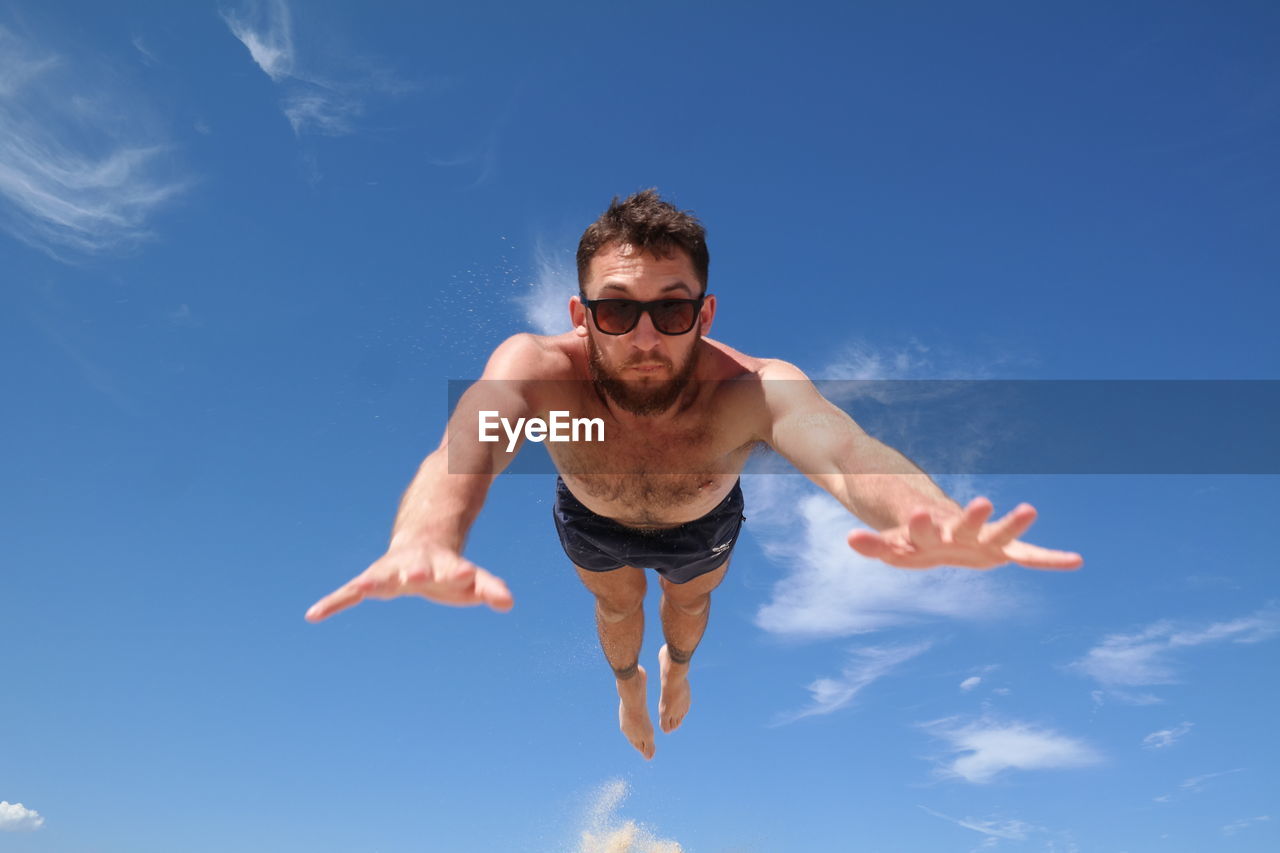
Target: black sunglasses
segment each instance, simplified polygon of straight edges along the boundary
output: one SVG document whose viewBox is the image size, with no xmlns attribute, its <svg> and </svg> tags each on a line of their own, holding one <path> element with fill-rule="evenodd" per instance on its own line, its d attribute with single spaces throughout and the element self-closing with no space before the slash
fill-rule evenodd
<svg viewBox="0 0 1280 853">
<path fill-rule="evenodd" d="M 655 328 L 659 333 L 672 336 L 686 334 L 694 327 L 706 295 L 694 299 L 667 299 L 643 302 L 629 299 L 613 298 L 591 300 L 581 299 L 582 304 L 590 310 L 597 328 L 600 332 L 610 335 L 621 335 L 632 331 L 637 325 L 642 314 L 648 313 Z"/>
</svg>

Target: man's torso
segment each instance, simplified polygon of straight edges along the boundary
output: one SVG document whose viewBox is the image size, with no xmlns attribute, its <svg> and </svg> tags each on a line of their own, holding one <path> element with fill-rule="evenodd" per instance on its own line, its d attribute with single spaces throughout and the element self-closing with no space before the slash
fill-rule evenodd
<svg viewBox="0 0 1280 853">
<path fill-rule="evenodd" d="M 631 527 L 668 527 L 700 518 L 721 503 L 734 485 L 753 448 L 762 440 L 763 411 L 760 372 L 766 363 L 710 339 L 703 339 L 696 372 L 688 392 L 670 418 L 616 418 L 590 381 L 583 339 L 571 334 L 536 339 L 552 356 L 546 382 L 538 382 L 535 406 L 541 418 L 552 410 L 568 411 L 573 418 L 600 418 L 604 424 L 605 441 L 550 442 L 545 445 L 563 480 L 577 499 L 593 512 Z"/>
</svg>

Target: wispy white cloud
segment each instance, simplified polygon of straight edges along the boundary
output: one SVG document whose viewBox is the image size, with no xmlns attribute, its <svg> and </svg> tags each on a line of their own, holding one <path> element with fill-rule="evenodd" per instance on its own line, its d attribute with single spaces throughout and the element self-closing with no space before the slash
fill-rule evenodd
<svg viewBox="0 0 1280 853">
<path fill-rule="evenodd" d="M 982 835 L 982 840 L 972 852 L 997 849 L 1005 842 L 1025 842 L 1038 838 L 1044 845 L 1041 849 L 1046 853 L 1079 853 L 1079 848 L 1068 832 L 1054 830 L 1017 819 L 1005 818 L 978 819 L 969 817 L 955 818 L 921 805 L 920 809 L 931 815 Z"/>
<path fill-rule="evenodd" d="M 96 391 L 104 395 L 121 410 L 135 416 L 140 414 L 132 398 L 120 386 L 116 375 L 93 359 L 86 355 L 78 344 L 73 342 L 74 334 L 70 327 L 42 314 L 31 314 L 28 319 L 40 331 L 75 364 L 85 381 Z"/>
<path fill-rule="evenodd" d="M 1156 803 L 1168 803 L 1178 799 L 1180 795 L 1191 794 L 1196 794 L 1206 790 L 1210 781 L 1220 777 L 1242 772 L 1245 768 L 1235 768 L 1230 770 L 1210 773 L 1188 778 L 1178 784 L 1179 794 L 1169 793 L 1152 798 Z"/>
<path fill-rule="evenodd" d="M 1171 746 L 1188 733 L 1193 726 L 1192 722 L 1185 722 L 1171 729 L 1156 731 L 1143 738 L 1143 745 L 1150 749 L 1159 749 Z"/>
<path fill-rule="evenodd" d="M 334 136 L 346 135 L 354 131 L 354 119 L 363 112 L 363 105 L 359 100 L 331 91 L 312 90 L 292 92 L 285 96 L 282 109 L 296 135 L 300 135 L 309 130 L 323 135 Z"/>
<path fill-rule="evenodd" d="M 787 574 L 775 585 L 771 599 L 757 612 L 756 625 L 773 633 L 797 637 L 843 636 L 864 633 L 935 618 L 988 619 L 1025 611 L 1029 607 L 998 574 L 946 568 L 908 572 L 862 556 L 847 546 L 847 532 L 861 523 L 832 498 L 798 476 L 781 476 L 788 469 L 782 460 L 770 455 L 755 459 L 749 470 L 761 472 L 743 477 L 748 496 L 749 529 L 773 561 L 787 568 Z M 863 385 L 845 382 L 819 386 L 840 406 L 857 411 L 845 397 L 863 395 L 893 404 L 903 394 L 940 392 L 912 389 L 907 382 L 889 386 L 875 380 L 955 378 L 957 370 L 974 379 L 991 370 L 938 353 L 914 340 L 903 347 L 878 349 L 853 341 L 826 367 L 805 371 L 814 379 L 867 380 Z M 947 478 L 946 489 L 961 503 L 976 495 L 971 476 Z M 976 438 L 964 452 L 981 454 L 980 443 Z M 894 446 L 895 436 L 876 436 Z"/>
<path fill-rule="evenodd" d="M 182 303 L 179 307 L 169 312 L 167 316 L 171 323 L 178 326 L 197 326 L 202 325 L 201 321 L 194 315 L 190 307 L 187 303 Z"/>
<path fill-rule="evenodd" d="M 958 351 L 913 339 L 900 344 L 876 345 L 857 339 L 847 341 L 826 364 L 808 372 L 829 399 L 859 420 L 859 412 L 886 407 L 875 423 L 874 436 L 913 459 L 920 453 L 927 454 L 930 472 L 948 494 L 962 504 L 983 493 L 977 489 L 977 478 L 969 472 L 981 470 L 1008 440 L 1016 437 L 1018 429 L 999 406 L 997 384 L 975 385 L 982 380 L 1017 379 L 1038 363 L 1034 354 L 1012 350 Z M 939 436 L 938 423 L 946 423 L 946 436 Z M 998 496 L 986 490 L 985 495 L 998 503 Z"/>
<path fill-rule="evenodd" d="M 1188 778 L 1179 785 L 1180 789 L 1195 793 L 1205 790 L 1209 781 L 1221 777 L 1241 772 L 1243 772 L 1244 768 L 1235 768 L 1231 770 L 1215 772 Z"/>
<path fill-rule="evenodd" d="M 1229 836 L 1237 833 L 1256 824 L 1270 821 L 1271 817 L 1267 815 L 1248 818 L 1235 821 L 1222 827 L 1222 833 Z"/>
<path fill-rule="evenodd" d="M 619 778 L 605 783 L 596 793 L 585 822 L 586 826 L 581 830 L 579 845 L 574 853 L 682 853 L 683 847 L 676 841 L 657 838 L 648 828 L 631 820 L 622 820 L 617 815 L 620 806 L 629 792 L 628 784 Z"/>
<path fill-rule="evenodd" d="M 981 820 L 968 817 L 961 819 L 951 817 L 924 806 L 920 804 L 919 808 L 931 815 L 976 832 L 999 839 L 1020 841 L 1025 840 L 1034 832 L 1043 831 L 1040 827 L 1015 819 L 997 819 Z"/>
<path fill-rule="evenodd" d="M 149 49 L 141 35 L 134 35 L 131 40 L 132 44 L 142 57 L 145 64 L 150 65 L 155 65 L 160 62 L 153 52 Z"/>
<path fill-rule="evenodd" d="M 242 42 L 249 51 L 254 62 L 274 81 L 279 82 L 291 76 L 293 72 L 295 58 L 292 33 L 292 16 L 288 5 L 282 0 L 257 0 L 237 9 L 225 9 L 220 13 L 234 36 Z"/>
<path fill-rule="evenodd" d="M 13 98 L 33 80 L 43 75 L 60 64 L 59 57 L 43 50 L 0 26 L 0 98 Z"/>
<path fill-rule="evenodd" d="M 250 0 L 235 7 L 222 10 L 221 15 L 232 34 L 245 46 L 254 62 L 282 91 L 282 111 L 297 136 L 311 133 L 329 136 L 340 136 L 355 132 L 357 119 L 365 113 L 369 99 L 376 96 L 394 96 L 417 90 L 420 86 L 397 78 L 386 69 L 352 57 L 323 57 L 304 63 L 297 47 L 293 12 L 286 0 Z"/>
<path fill-rule="evenodd" d="M 827 367 L 821 378 L 848 380 L 872 380 L 916 378 L 932 369 L 933 364 L 929 354 L 929 347 L 912 338 L 906 345 L 892 348 L 877 348 L 860 341 L 849 341 Z"/>
<path fill-rule="evenodd" d="M 1254 614 L 1225 622 L 1212 624 L 1205 629 L 1174 631 L 1169 638 L 1169 645 L 1173 648 L 1198 645 L 1225 640 L 1240 644 L 1252 644 L 1269 639 L 1280 633 L 1280 614 L 1275 607 L 1267 607 Z"/>
<path fill-rule="evenodd" d="M 864 401 L 903 406 L 946 398 L 957 394 L 963 387 L 960 383 L 916 380 L 969 380 L 991 378 L 991 365 L 977 362 L 954 353 L 940 353 L 913 339 L 904 346 L 876 348 L 862 341 L 849 341 L 833 360 L 809 374 L 829 400 L 857 417 L 858 402 Z M 998 417 L 997 413 L 967 412 L 965 424 L 955 424 L 966 429 L 965 441 L 951 443 L 964 457 L 947 460 L 949 471 L 970 471 L 994 444 Z M 876 438 L 899 449 L 907 446 L 924 425 L 906 419 L 885 424 Z M 987 419 L 979 424 L 977 416 Z"/>
<path fill-rule="evenodd" d="M 465 189 L 472 189 L 492 183 L 498 173 L 498 155 L 501 138 L 501 124 L 485 134 L 479 141 L 463 152 L 446 157 L 427 155 L 427 160 L 431 165 L 450 168 L 463 167 L 473 167 L 477 176 Z"/>
<path fill-rule="evenodd" d="M 548 335 L 559 334 L 570 330 L 568 303 L 570 298 L 578 292 L 576 268 L 569 258 L 553 252 L 539 240 L 535 251 L 536 277 L 528 286 L 528 291 L 517 297 L 525 322 L 539 334 Z"/>
<path fill-rule="evenodd" d="M 960 683 L 959 688 L 964 691 L 970 691 L 976 688 L 981 683 L 982 678 L 978 676 L 971 676 Z"/>
<path fill-rule="evenodd" d="M 955 717 L 924 724 L 925 731 L 950 743 L 950 752 L 955 753 L 939 770 L 942 775 L 977 784 L 988 783 L 1007 770 L 1033 770 L 1087 767 L 1103 761 L 1101 754 L 1083 741 L 1023 722 L 1005 722 L 985 717 L 969 723 L 960 723 Z"/>
<path fill-rule="evenodd" d="M 742 478 L 748 494 L 749 529 L 772 560 L 786 568 L 786 575 L 774 585 L 770 599 L 756 612 L 755 623 L 766 631 L 799 639 L 856 635 L 916 623 L 932 618 L 979 619 L 999 617 L 1018 610 L 1017 598 L 995 574 L 947 568 L 908 572 L 860 555 L 849 547 L 845 537 L 858 521 L 832 497 L 808 487 L 795 477 L 775 475 L 750 475 Z"/>
<path fill-rule="evenodd" d="M 10 803 L 6 801 L 0 801 L 0 831 L 18 832 L 23 831 L 34 831 L 40 829 L 44 823 L 44 818 L 35 810 L 26 808 L 22 803 Z"/>
<path fill-rule="evenodd" d="M 1184 649 L 1215 643 L 1253 644 L 1269 639 L 1280 633 L 1280 612 L 1271 604 L 1251 615 L 1198 628 L 1180 627 L 1171 620 L 1158 621 L 1133 634 L 1111 634 L 1069 667 L 1098 681 L 1111 695 L 1134 704 L 1151 704 L 1159 701 L 1158 697 L 1145 693 L 1135 693 L 1127 688 L 1174 684 L 1179 682 L 1175 665 L 1178 652 Z"/>
<path fill-rule="evenodd" d="M 959 352 L 926 344 L 911 337 L 904 343 L 892 345 L 874 345 L 864 340 L 850 340 L 841 345 L 826 366 L 820 378 L 846 380 L 964 379 L 990 379 L 1017 369 L 1024 369 L 1035 361 L 1025 354 L 987 352 L 977 357 L 971 352 Z"/>
<path fill-rule="evenodd" d="M 831 713 L 848 705 L 860 691 L 904 663 L 928 650 L 932 644 L 928 641 L 896 646 L 872 646 L 850 649 L 851 659 L 837 678 L 819 678 L 807 686 L 812 700 L 807 707 L 782 715 L 776 724 L 790 723 L 805 717 Z"/>
<path fill-rule="evenodd" d="M 131 248 L 153 237 L 149 222 L 157 210 L 188 187 L 189 182 L 175 174 L 170 155 L 146 104 L 101 70 L 90 67 L 91 59 L 57 53 L 0 25 L 0 226 L 18 239 L 59 259 Z"/>
<path fill-rule="evenodd" d="M 1070 832 L 1063 832 L 1060 845 L 1058 840 L 1049 840 L 1044 849 L 1044 853 L 1080 853 L 1080 847 L 1071 837 Z"/>
</svg>

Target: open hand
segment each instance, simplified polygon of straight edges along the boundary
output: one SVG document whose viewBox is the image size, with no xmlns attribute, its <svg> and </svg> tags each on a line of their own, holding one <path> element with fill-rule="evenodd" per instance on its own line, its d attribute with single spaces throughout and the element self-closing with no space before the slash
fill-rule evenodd
<svg viewBox="0 0 1280 853">
<path fill-rule="evenodd" d="M 307 621 L 317 622 L 359 603 L 367 598 L 388 599 L 401 596 L 416 595 L 438 603 L 456 606 L 487 605 L 498 611 L 509 611 L 513 605 L 512 596 L 503 581 L 472 563 L 453 550 L 429 543 L 393 544 L 386 554 L 349 582 L 314 604 L 306 613 Z"/>
<path fill-rule="evenodd" d="M 900 568 L 921 569 L 944 565 L 980 569 L 988 569 L 1011 562 L 1033 569 L 1068 570 L 1079 568 L 1084 562 L 1078 553 L 1047 549 L 1017 540 L 1037 518 L 1037 512 L 1031 505 L 1023 503 L 998 521 L 986 523 L 993 510 L 990 500 L 980 497 L 971 501 L 961 514 L 936 520 L 927 509 L 918 509 L 912 513 L 908 524 L 877 532 L 857 528 L 848 534 L 848 544 L 861 554 Z"/>
</svg>

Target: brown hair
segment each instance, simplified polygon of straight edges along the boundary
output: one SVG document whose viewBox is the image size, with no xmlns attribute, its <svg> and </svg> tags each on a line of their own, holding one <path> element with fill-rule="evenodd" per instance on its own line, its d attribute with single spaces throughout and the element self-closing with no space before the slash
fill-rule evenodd
<svg viewBox="0 0 1280 853">
<path fill-rule="evenodd" d="M 677 250 L 683 250 L 690 258 L 704 294 L 707 288 L 709 257 L 704 228 L 692 212 L 680 210 L 660 198 L 656 189 L 651 188 L 631 195 L 622 202 L 615 196 L 607 210 L 586 229 L 580 241 L 577 253 L 577 266 L 580 291 L 584 292 L 591 259 L 607 244 L 616 242 L 630 245 L 657 257 L 671 258 Z"/>
</svg>

